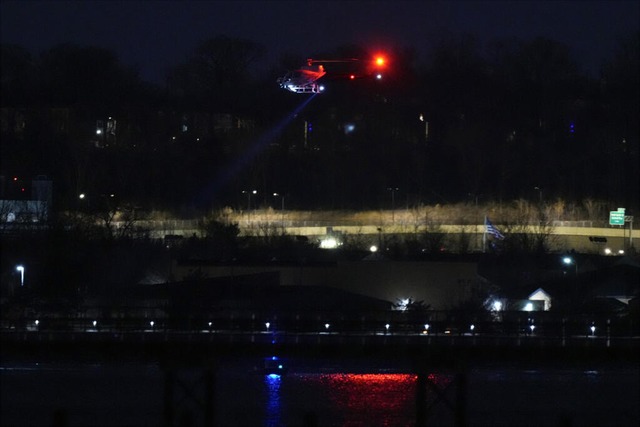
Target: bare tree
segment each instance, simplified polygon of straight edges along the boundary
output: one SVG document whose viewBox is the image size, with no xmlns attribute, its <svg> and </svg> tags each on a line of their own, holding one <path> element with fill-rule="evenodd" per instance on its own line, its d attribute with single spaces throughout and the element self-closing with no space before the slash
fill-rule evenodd
<svg viewBox="0 0 640 427">
<path fill-rule="evenodd" d="M 506 236 L 502 243 L 504 251 L 534 253 L 544 253 L 548 252 L 553 234 L 554 228 L 546 210 L 541 207 L 536 208 L 524 200 L 518 200 L 516 203 L 516 209 L 513 215 L 513 221 L 503 224 L 503 234 Z"/>
</svg>

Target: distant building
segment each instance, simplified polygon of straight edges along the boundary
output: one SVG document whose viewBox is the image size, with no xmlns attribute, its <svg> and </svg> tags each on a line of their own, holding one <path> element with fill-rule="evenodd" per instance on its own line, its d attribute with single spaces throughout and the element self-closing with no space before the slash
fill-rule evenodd
<svg viewBox="0 0 640 427">
<path fill-rule="evenodd" d="M 52 181 L 43 175 L 38 175 L 32 182 L 29 199 L 11 200 L 0 200 L 0 223 L 13 225 L 18 224 L 46 223 L 48 220 L 52 203 Z"/>
<path fill-rule="evenodd" d="M 50 209 L 52 204 L 53 188 L 53 183 L 47 176 L 43 175 L 38 175 L 32 182 L 31 197 L 33 200 L 42 202 L 46 203 L 48 209 Z"/>
<path fill-rule="evenodd" d="M 172 268 L 174 280 L 181 281 L 196 277 L 201 278 L 216 278 L 277 272 L 280 286 L 325 286 L 385 301 L 395 301 L 407 299 L 423 301 L 435 310 L 444 310 L 468 300 L 482 284 L 477 274 L 477 262 L 470 260 L 439 262 L 405 262 L 381 260 L 381 261 L 310 262 L 302 264 L 290 263 L 257 264 L 253 265 L 210 263 L 199 261 L 175 263 Z"/>
<path fill-rule="evenodd" d="M 48 218 L 48 210 L 47 203 L 45 202 L 34 200 L 0 200 L 0 222 L 4 224 L 20 224 L 46 222 Z"/>
<path fill-rule="evenodd" d="M 551 307 L 551 296 L 545 291 L 541 288 L 539 288 L 529 295 L 528 300 L 533 301 L 542 301 L 542 305 L 543 311 L 549 311 Z"/>
</svg>

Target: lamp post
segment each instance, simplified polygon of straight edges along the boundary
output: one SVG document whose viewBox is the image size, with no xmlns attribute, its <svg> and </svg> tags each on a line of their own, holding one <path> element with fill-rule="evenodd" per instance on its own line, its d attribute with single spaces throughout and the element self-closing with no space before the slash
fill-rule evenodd
<svg viewBox="0 0 640 427">
<path fill-rule="evenodd" d="M 390 187 L 386 189 L 391 192 L 392 214 L 392 224 L 395 223 L 395 217 L 394 219 L 395 213 L 395 192 L 399 190 L 399 188 L 395 187 Z"/>
<path fill-rule="evenodd" d="M 251 196 L 253 193 L 253 195 L 257 194 L 257 190 L 243 190 L 242 193 L 247 195 L 247 220 L 249 219 L 250 215 L 251 203 L 250 205 L 251 200 Z"/>
<path fill-rule="evenodd" d="M 574 310 L 577 306 L 577 302 L 576 299 L 578 295 L 579 291 L 579 287 L 577 275 L 578 275 L 578 263 L 574 258 L 569 256 L 562 257 L 562 261 L 565 265 L 569 266 L 573 264 L 575 268 L 575 276 L 573 287 L 573 293 L 574 295 L 572 299 L 572 303 Z"/>
<path fill-rule="evenodd" d="M 253 195 L 257 194 L 257 190 L 243 190 L 242 192 L 243 194 L 247 194 L 247 210 L 248 212 L 251 208 L 250 202 L 252 193 Z"/>
<path fill-rule="evenodd" d="M 535 188 L 533 189 L 538 191 L 539 199 L 539 203 L 542 204 L 542 190 L 541 188 L 536 186 L 537 187 L 533 187 Z"/>
<path fill-rule="evenodd" d="M 90 209 L 90 202 L 89 198 L 87 194 L 83 192 L 78 195 L 78 199 L 80 204 L 81 211 L 82 210 L 86 211 Z"/>
<path fill-rule="evenodd" d="M 284 228 L 284 218 L 285 200 L 285 196 L 274 191 L 273 196 L 276 197 L 280 196 L 281 200 L 281 217 L 282 225 Z"/>
<path fill-rule="evenodd" d="M 430 122 L 426 121 L 424 114 L 421 113 L 419 116 L 419 120 L 425 124 L 424 129 L 424 138 L 426 142 L 428 140 L 429 128 L 429 123 Z"/>
<path fill-rule="evenodd" d="M 25 268 L 23 265 L 20 265 L 16 266 L 16 271 L 20 272 L 21 279 L 20 284 L 22 288 L 24 286 L 24 282 Z"/>
<path fill-rule="evenodd" d="M 563 263 L 567 265 L 572 265 L 572 263 L 575 267 L 575 276 L 577 276 L 578 272 L 578 266 L 577 262 L 574 258 L 567 256 L 562 259 Z"/>
</svg>

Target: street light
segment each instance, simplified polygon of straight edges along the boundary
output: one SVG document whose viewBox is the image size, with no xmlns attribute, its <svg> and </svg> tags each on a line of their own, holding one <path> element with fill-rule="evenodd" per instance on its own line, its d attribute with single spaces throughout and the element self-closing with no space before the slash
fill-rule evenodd
<svg viewBox="0 0 640 427">
<path fill-rule="evenodd" d="M 244 190 L 243 189 L 242 194 L 247 194 L 247 220 L 251 219 L 250 218 L 250 213 L 251 206 L 250 202 L 252 193 L 253 195 L 257 194 L 257 190 Z"/>
<path fill-rule="evenodd" d="M 281 198 L 281 209 L 282 223 L 284 227 L 284 218 L 285 200 L 285 196 L 274 191 L 273 196 L 276 197 L 280 196 Z"/>
<path fill-rule="evenodd" d="M 386 189 L 391 192 L 392 212 L 392 223 L 395 223 L 394 214 L 395 216 L 395 191 L 397 191 L 400 189 L 398 188 L 394 187 L 390 187 Z"/>
<path fill-rule="evenodd" d="M 21 288 L 24 284 L 24 277 L 25 269 L 23 265 L 20 265 L 16 266 L 16 271 L 20 272 L 21 278 Z"/>
<path fill-rule="evenodd" d="M 577 277 L 578 271 L 578 266 L 577 262 L 574 258 L 567 256 L 562 259 L 563 263 L 567 265 L 572 265 L 572 263 L 575 267 L 575 274 Z"/>
<path fill-rule="evenodd" d="M 428 140 L 429 130 L 429 123 L 430 122 L 426 121 L 424 114 L 421 113 L 419 116 L 419 121 L 425 123 L 424 131 L 424 138 L 426 142 Z"/>
<path fill-rule="evenodd" d="M 244 190 L 243 189 L 242 194 L 247 194 L 247 200 L 248 198 L 247 207 L 247 211 L 249 211 L 251 209 L 250 200 L 252 193 L 253 195 L 257 194 L 257 190 Z"/>
<path fill-rule="evenodd" d="M 535 188 L 533 189 L 538 191 L 539 199 L 539 203 L 542 204 L 542 190 L 541 188 L 536 186 L 537 187 L 533 187 Z"/>
</svg>

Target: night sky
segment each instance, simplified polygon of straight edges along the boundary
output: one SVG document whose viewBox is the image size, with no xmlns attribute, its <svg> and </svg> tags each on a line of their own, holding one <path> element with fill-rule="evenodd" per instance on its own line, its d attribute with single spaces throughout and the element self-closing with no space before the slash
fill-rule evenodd
<svg viewBox="0 0 640 427">
<path fill-rule="evenodd" d="M 122 62 L 139 70 L 144 79 L 158 83 L 163 81 L 166 69 L 182 61 L 192 53 L 199 41 L 219 35 L 248 39 L 262 44 L 267 50 L 266 63 L 275 64 L 283 53 L 312 56 L 314 52 L 331 50 L 344 44 L 357 44 L 377 49 L 400 47 L 414 48 L 423 60 L 431 46 L 443 37 L 470 34 L 477 36 L 481 42 L 504 37 L 516 37 L 527 41 L 540 35 L 567 44 L 582 69 L 593 75 L 597 75 L 600 65 L 611 58 L 620 37 L 638 31 L 640 19 L 640 2 L 633 1 L 409 1 L 169 1 L 27 1 L 1 0 L 1 42 L 21 45 L 36 54 L 57 44 L 66 42 L 109 48 L 118 54 Z"/>
</svg>

